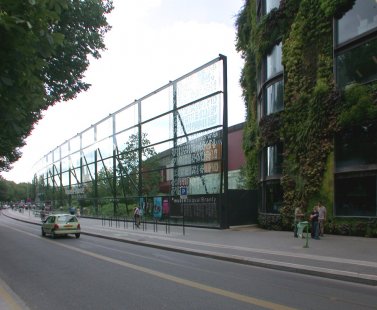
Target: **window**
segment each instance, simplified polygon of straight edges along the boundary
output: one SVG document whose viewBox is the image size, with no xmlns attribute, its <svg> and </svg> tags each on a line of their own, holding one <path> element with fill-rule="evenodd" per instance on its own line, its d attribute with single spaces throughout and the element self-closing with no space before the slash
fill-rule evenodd
<svg viewBox="0 0 377 310">
<path fill-rule="evenodd" d="M 281 186 L 279 182 L 271 182 L 263 184 L 262 190 L 264 203 L 265 208 L 265 212 L 270 213 L 275 213 L 275 214 L 279 213 L 279 209 L 281 208 L 283 200 L 283 191 Z"/>
<path fill-rule="evenodd" d="M 335 212 L 337 216 L 370 216 L 375 217 L 377 212 L 376 202 L 377 190 L 377 176 L 366 176 L 362 177 L 355 177 L 336 179 L 335 184 Z"/>
<path fill-rule="evenodd" d="M 278 112 L 284 109 L 284 105 L 283 101 L 284 93 L 282 57 L 282 43 L 275 46 L 271 53 L 266 57 L 262 67 L 258 71 L 257 81 L 258 97 L 258 109 L 257 113 L 258 119 L 270 114 Z"/>
<path fill-rule="evenodd" d="M 345 14 L 341 19 L 337 21 L 337 36 L 336 38 L 337 44 L 340 44 L 369 31 L 377 26 L 377 2 L 374 0 L 357 0 L 354 5 L 352 9 Z"/>
<path fill-rule="evenodd" d="M 265 105 L 265 114 L 267 115 L 283 110 L 284 106 L 283 105 L 283 81 L 281 80 L 271 85 L 270 85 L 266 88 Z"/>
<path fill-rule="evenodd" d="M 271 9 L 278 8 L 279 8 L 280 0 L 265 0 L 265 14 L 267 14 L 273 10 Z"/>
<path fill-rule="evenodd" d="M 279 8 L 280 2 L 280 0 L 257 0 L 257 4 L 256 2 L 257 8 L 257 17 L 258 21 L 259 21 L 261 17 L 265 15 L 270 13 L 273 9 L 278 8 Z"/>
<path fill-rule="evenodd" d="M 267 56 L 266 63 L 266 78 L 267 80 L 274 76 L 275 76 L 283 71 L 282 60 L 282 43 L 278 44 L 280 45 L 275 46 L 273 50 L 270 55 Z"/>
<path fill-rule="evenodd" d="M 363 83 L 370 82 L 377 79 L 377 39 L 376 39 L 354 48 L 338 54 L 336 58 L 336 75 L 337 83 L 341 89 L 345 87 L 345 86 L 354 82 Z"/>
<path fill-rule="evenodd" d="M 266 176 L 275 176 L 281 174 L 282 170 L 282 145 L 280 144 L 275 144 L 277 145 L 270 146 L 266 148 L 266 169 L 265 167 Z"/>
<path fill-rule="evenodd" d="M 343 131 L 336 136 L 335 143 L 336 167 L 338 169 L 347 167 L 365 165 L 377 164 L 377 125 L 371 125 L 369 126 L 356 126 Z"/>
</svg>

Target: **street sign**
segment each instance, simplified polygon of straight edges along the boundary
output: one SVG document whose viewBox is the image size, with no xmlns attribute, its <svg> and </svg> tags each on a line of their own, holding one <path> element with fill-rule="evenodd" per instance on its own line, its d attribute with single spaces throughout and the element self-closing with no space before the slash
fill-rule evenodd
<svg viewBox="0 0 377 310">
<path fill-rule="evenodd" d="M 182 186 L 181 188 L 180 186 L 180 199 L 187 199 L 188 192 L 188 188 L 186 186 Z"/>
</svg>

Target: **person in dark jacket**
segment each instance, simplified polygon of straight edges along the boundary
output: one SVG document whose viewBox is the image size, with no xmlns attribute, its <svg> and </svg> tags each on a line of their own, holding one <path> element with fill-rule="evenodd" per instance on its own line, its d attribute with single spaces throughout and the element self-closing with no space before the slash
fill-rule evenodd
<svg viewBox="0 0 377 310">
<path fill-rule="evenodd" d="M 310 218 L 312 226 L 311 233 L 311 237 L 317 240 L 319 240 L 319 230 L 318 221 L 319 215 L 318 206 L 316 205 L 311 213 Z"/>
</svg>

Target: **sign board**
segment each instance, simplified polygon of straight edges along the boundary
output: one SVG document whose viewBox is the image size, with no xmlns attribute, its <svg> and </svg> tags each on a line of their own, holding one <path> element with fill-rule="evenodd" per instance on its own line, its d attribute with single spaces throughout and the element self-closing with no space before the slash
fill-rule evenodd
<svg viewBox="0 0 377 310">
<path fill-rule="evenodd" d="M 180 199 L 187 199 L 188 191 L 188 187 L 184 186 L 183 186 L 181 187 L 180 188 Z"/>
</svg>

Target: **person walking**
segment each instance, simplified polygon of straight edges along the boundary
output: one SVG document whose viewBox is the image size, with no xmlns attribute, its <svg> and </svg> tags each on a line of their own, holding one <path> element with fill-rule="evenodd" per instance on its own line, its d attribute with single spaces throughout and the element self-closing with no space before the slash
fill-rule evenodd
<svg viewBox="0 0 377 310">
<path fill-rule="evenodd" d="M 319 214 L 318 209 L 318 205 L 317 205 L 315 206 L 314 206 L 313 210 L 311 213 L 310 218 L 312 225 L 311 233 L 311 237 L 316 240 L 318 240 L 320 239 L 318 235 L 319 234 L 318 223 Z"/>
<path fill-rule="evenodd" d="M 319 213 L 318 221 L 319 229 L 319 234 L 322 238 L 324 235 L 324 226 L 326 219 L 327 215 L 327 211 L 325 206 L 320 202 L 318 203 L 319 207 L 318 211 Z"/>
<path fill-rule="evenodd" d="M 139 228 L 140 224 L 140 209 L 137 207 L 135 207 L 134 210 L 134 218 L 136 227 Z"/>
<path fill-rule="evenodd" d="M 294 236 L 295 238 L 299 237 L 298 232 L 298 223 L 302 221 L 304 217 L 303 210 L 302 211 L 302 206 L 299 206 L 295 208 L 294 217 Z"/>
</svg>

